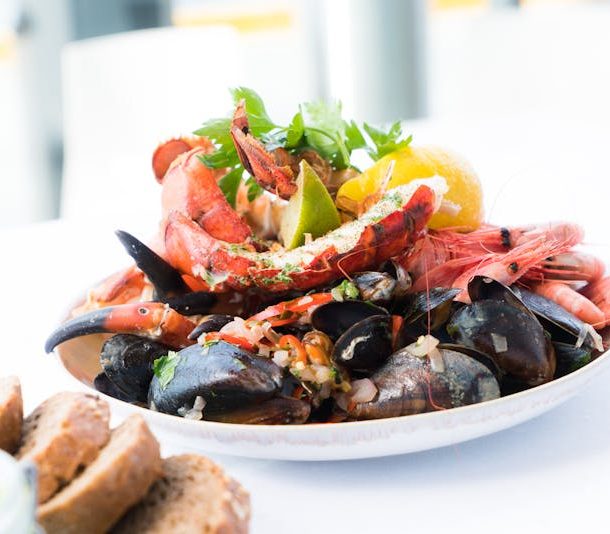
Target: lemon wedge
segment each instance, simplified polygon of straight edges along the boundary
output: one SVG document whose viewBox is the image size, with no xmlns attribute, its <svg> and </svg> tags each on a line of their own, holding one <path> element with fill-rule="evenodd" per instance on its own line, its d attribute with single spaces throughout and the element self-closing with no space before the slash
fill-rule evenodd
<svg viewBox="0 0 610 534">
<path fill-rule="evenodd" d="M 434 229 L 452 227 L 462 231 L 470 231 L 479 227 L 483 220 L 483 196 L 480 181 L 469 163 L 459 156 L 444 149 L 433 147 L 414 147 L 410 146 L 385 156 L 359 175 L 345 182 L 338 191 L 336 202 L 339 207 L 359 205 L 374 197 L 385 184 L 387 190 L 407 183 L 419 178 L 427 178 L 435 175 L 442 176 L 450 187 L 443 200 L 453 209 L 442 210 L 433 216 L 428 226 Z M 394 164 L 391 178 L 384 184 L 388 168 L 393 160 Z"/>
</svg>

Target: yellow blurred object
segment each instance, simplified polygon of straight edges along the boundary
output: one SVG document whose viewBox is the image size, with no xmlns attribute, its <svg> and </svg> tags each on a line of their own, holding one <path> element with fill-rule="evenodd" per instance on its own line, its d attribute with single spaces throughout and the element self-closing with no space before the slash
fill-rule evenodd
<svg viewBox="0 0 610 534">
<path fill-rule="evenodd" d="M 269 11 L 255 12 L 250 13 L 243 11 L 236 12 L 232 10 L 198 10 L 186 9 L 176 10 L 172 15 L 172 20 L 174 25 L 183 27 L 194 26 L 205 26 L 226 25 L 234 27 L 238 32 L 245 33 L 275 30 L 283 30 L 292 27 L 294 23 L 291 11 L 281 9 Z"/>
<path fill-rule="evenodd" d="M 437 147 L 414 147 L 410 146 L 385 156 L 358 176 L 344 183 L 338 191 L 336 200 L 338 207 L 357 204 L 364 204 L 378 193 L 391 162 L 394 161 L 394 168 L 387 189 L 408 183 L 419 178 L 425 178 L 437 175 L 442 176 L 447 182 L 449 190 L 443 198 L 460 208 L 457 213 L 442 210 L 433 216 L 428 226 L 434 229 L 453 227 L 457 230 L 470 231 L 479 227 L 483 220 L 483 200 L 481 184 L 470 164 L 458 155 Z"/>
<path fill-rule="evenodd" d="M 12 57 L 14 51 L 15 43 L 15 38 L 14 33 L 8 30 L 4 30 L 0 29 L 0 60 L 4 59 L 8 59 Z"/>
</svg>

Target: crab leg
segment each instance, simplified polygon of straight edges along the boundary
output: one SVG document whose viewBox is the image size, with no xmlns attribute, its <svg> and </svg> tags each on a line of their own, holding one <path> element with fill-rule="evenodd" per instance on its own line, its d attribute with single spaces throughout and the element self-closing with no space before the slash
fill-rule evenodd
<svg viewBox="0 0 610 534">
<path fill-rule="evenodd" d="M 288 199 L 296 192 L 297 188 L 295 181 L 295 176 L 290 166 L 278 166 L 272 155 L 266 150 L 262 143 L 251 134 L 245 108 L 245 103 L 243 99 L 238 105 L 234 114 L 230 132 L 240 160 L 245 169 L 250 173 L 263 188 L 278 195 L 282 198 Z"/>
<path fill-rule="evenodd" d="M 130 333 L 157 340 L 173 348 L 179 349 L 194 343 L 187 338 L 195 326 L 191 320 L 171 309 L 168 305 L 154 302 L 134 303 L 108 307 L 86 313 L 64 323 L 53 332 L 45 343 L 45 349 L 48 354 L 58 345 L 68 340 L 84 335 L 98 333 Z"/>
</svg>

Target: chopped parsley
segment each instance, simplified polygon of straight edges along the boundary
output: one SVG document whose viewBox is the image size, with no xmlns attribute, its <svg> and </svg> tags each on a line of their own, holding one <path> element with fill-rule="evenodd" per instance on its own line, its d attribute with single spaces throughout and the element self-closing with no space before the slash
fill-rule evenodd
<svg viewBox="0 0 610 534">
<path fill-rule="evenodd" d="M 334 299 L 338 301 L 342 301 L 348 299 L 356 299 L 360 297 L 360 293 L 357 287 L 354 283 L 349 280 L 343 280 L 340 284 L 331 290 L 331 293 Z"/>
<path fill-rule="evenodd" d="M 153 372 L 159 382 L 160 387 L 164 390 L 174 377 L 175 370 L 181 358 L 177 352 L 169 351 L 168 354 L 154 360 L 153 365 Z"/>
</svg>

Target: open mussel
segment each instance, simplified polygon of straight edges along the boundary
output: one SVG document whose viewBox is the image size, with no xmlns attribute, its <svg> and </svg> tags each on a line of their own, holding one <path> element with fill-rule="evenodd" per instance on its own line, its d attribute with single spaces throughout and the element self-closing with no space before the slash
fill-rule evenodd
<svg viewBox="0 0 610 534">
<path fill-rule="evenodd" d="M 201 318 L 197 325 L 189 335 L 189 339 L 196 340 L 201 334 L 220 331 L 221 328 L 234 320 L 233 316 L 225 314 L 210 314 Z"/>
<path fill-rule="evenodd" d="M 371 372 L 378 368 L 388 357 L 392 351 L 391 316 L 387 315 L 374 315 L 366 318 L 356 323 L 346 330 L 336 341 L 332 354 L 332 359 L 338 364 L 352 371 L 363 372 Z"/>
<path fill-rule="evenodd" d="M 139 336 L 126 334 L 118 334 L 105 341 L 100 354 L 100 363 L 106 377 L 121 393 L 122 400 L 128 400 L 132 402 L 146 403 L 149 386 L 153 376 L 153 361 L 168 353 L 169 348 L 164 345 Z"/>
<path fill-rule="evenodd" d="M 461 308 L 455 312 L 447 325 L 447 330 L 457 344 L 473 348 L 491 357 L 503 371 L 530 386 L 538 385 L 549 381 L 553 378 L 556 364 L 555 353 L 552 345 L 539 322 L 534 316 L 527 312 L 503 301 L 493 300 L 481 300 Z"/>
<path fill-rule="evenodd" d="M 382 305 L 388 303 L 393 299 L 397 283 L 396 279 L 389 274 L 384 272 L 370 271 L 355 273 L 352 278 L 352 282 L 358 290 L 362 300 Z"/>
<path fill-rule="evenodd" d="M 322 305 L 315 309 L 311 315 L 311 323 L 314 328 L 323 332 L 329 336 L 333 341 L 337 340 L 345 331 L 355 324 L 368 317 L 383 315 L 388 315 L 388 312 L 382 307 L 359 300 L 347 300 L 342 302 L 336 301 L 332 301 Z"/>
<path fill-rule="evenodd" d="M 551 333 L 553 340 L 569 344 L 583 346 L 589 349 L 602 350 L 601 339 L 591 326 L 582 321 L 558 304 L 543 296 L 524 289 L 520 289 L 520 297 L 523 302 L 539 319 L 547 331 Z"/>
<path fill-rule="evenodd" d="M 414 356 L 407 347 L 396 352 L 370 377 L 379 392 L 371 401 L 348 407 L 348 416 L 353 419 L 376 419 L 408 415 L 468 405 L 498 398 L 500 394 L 498 383 L 489 369 L 477 361 L 464 354 L 446 349 L 439 350 L 442 361 L 442 369 L 433 370 L 429 357 Z"/>
<path fill-rule="evenodd" d="M 453 308 L 453 300 L 460 290 L 453 288 L 432 288 L 428 292 L 424 291 L 412 294 L 406 302 L 404 313 L 404 319 L 398 335 L 397 346 L 403 347 L 413 342 L 421 335 L 432 333 L 437 337 L 447 336 L 440 329 L 447 321 Z"/>
<path fill-rule="evenodd" d="M 191 409 L 199 396 L 205 404 L 204 417 L 209 414 L 226 412 L 258 404 L 273 397 L 280 390 L 282 383 L 282 373 L 280 368 L 268 359 L 255 356 L 240 348 L 223 341 L 209 343 L 204 346 L 194 345 L 172 354 L 165 362 L 161 362 L 164 367 L 156 372 L 150 385 L 148 399 L 151 406 L 164 413 L 178 414 L 180 409 Z"/>
</svg>

